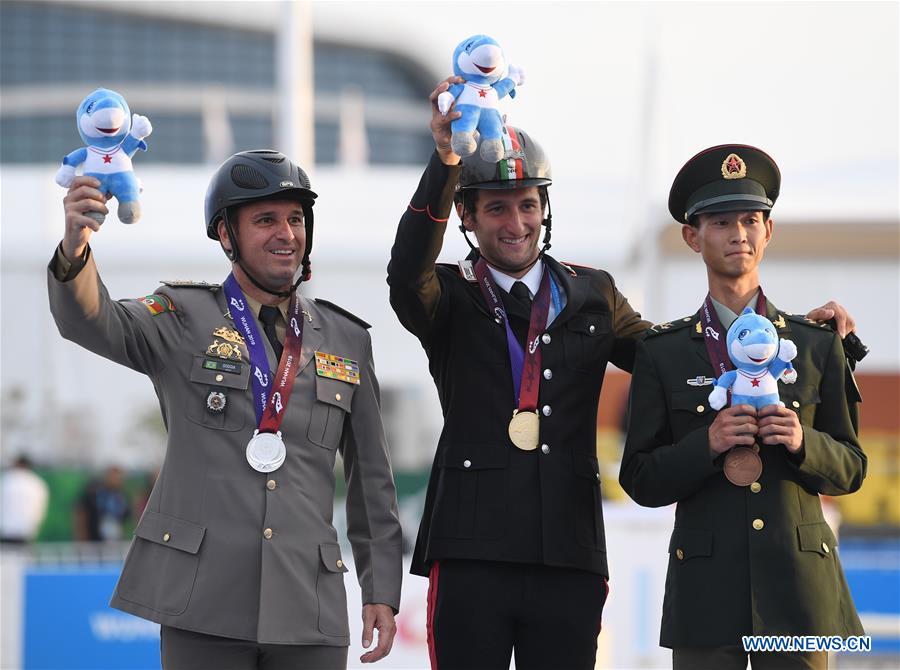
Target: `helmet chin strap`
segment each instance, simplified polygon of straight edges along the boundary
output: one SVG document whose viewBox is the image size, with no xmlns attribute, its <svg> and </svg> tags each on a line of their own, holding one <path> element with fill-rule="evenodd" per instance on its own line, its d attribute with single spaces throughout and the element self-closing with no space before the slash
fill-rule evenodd
<svg viewBox="0 0 900 670">
<path fill-rule="evenodd" d="M 290 297 L 295 292 L 297 288 L 303 280 L 306 273 L 302 271 L 298 278 L 288 291 L 275 290 L 264 285 L 253 276 L 241 262 L 241 258 L 238 247 L 236 237 L 233 233 L 226 209 L 223 213 L 223 220 L 225 224 L 226 234 L 231 244 L 232 249 L 230 250 L 223 247 L 227 257 L 235 264 L 240 266 L 243 273 L 257 288 L 271 295 L 284 298 Z"/>
<path fill-rule="evenodd" d="M 552 212 L 550 203 L 549 192 L 547 195 L 547 217 L 542 221 L 542 225 L 545 226 L 545 232 L 542 247 L 539 253 L 539 257 L 542 257 L 552 246 L 550 242 L 552 226 Z"/>
<path fill-rule="evenodd" d="M 290 297 L 294 292 L 303 280 L 303 275 L 301 274 L 288 291 L 273 290 L 272 288 L 266 286 L 257 280 L 246 268 L 243 264 L 236 260 L 236 264 L 240 265 L 242 271 L 255 286 L 261 290 L 272 295 L 284 298 Z"/>
</svg>

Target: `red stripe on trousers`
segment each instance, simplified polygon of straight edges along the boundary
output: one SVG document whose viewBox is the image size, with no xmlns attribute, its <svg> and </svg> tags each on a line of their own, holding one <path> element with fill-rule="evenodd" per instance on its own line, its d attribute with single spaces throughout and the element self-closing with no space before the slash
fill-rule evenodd
<svg viewBox="0 0 900 670">
<path fill-rule="evenodd" d="M 603 577 L 604 588 L 605 586 L 605 592 L 603 609 L 605 609 L 608 600 L 609 590 L 609 584 L 607 579 Z M 598 636 L 602 630 L 602 610 L 601 613 L 601 619 L 598 625 Z"/>
<path fill-rule="evenodd" d="M 436 606 L 439 572 L 439 561 L 435 561 L 432 566 L 429 573 L 429 587 L 427 599 L 427 619 L 426 626 L 427 642 L 431 667 L 432 670 L 438 670 L 434 636 L 434 611 Z"/>
</svg>

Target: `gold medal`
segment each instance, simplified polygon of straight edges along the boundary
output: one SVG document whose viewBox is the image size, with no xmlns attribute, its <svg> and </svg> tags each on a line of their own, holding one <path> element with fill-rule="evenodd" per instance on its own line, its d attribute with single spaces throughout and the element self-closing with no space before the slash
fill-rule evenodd
<svg viewBox="0 0 900 670">
<path fill-rule="evenodd" d="M 739 486 L 748 486 L 758 479 L 762 471 L 762 461 L 756 450 L 746 447 L 733 447 L 725 456 L 723 469 L 726 477 L 732 484 Z"/>
<path fill-rule="evenodd" d="M 514 410 L 513 416 L 509 423 L 508 430 L 508 434 L 513 444 L 522 451 L 531 451 L 537 449 L 539 438 L 539 416 L 537 411 L 524 411 Z"/>
</svg>

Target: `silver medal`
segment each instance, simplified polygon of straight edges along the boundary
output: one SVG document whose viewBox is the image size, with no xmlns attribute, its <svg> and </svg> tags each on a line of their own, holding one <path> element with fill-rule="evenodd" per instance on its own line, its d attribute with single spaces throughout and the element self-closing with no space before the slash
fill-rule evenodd
<svg viewBox="0 0 900 670">
<path fill-rule="evenodd" d="M 260 472 L 267 473 L 278 469 L 284 462 L 286 455 L 286 449 L 280 431 L 276 433 L 261 433 L 256 429 L 253 436 L 247 445 L 246 458 L 251 467 Z"/>
</svg>

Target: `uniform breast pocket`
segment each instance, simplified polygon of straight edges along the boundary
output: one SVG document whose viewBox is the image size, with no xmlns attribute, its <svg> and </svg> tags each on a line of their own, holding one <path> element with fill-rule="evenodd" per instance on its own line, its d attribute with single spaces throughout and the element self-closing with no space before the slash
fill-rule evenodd
<svg viewBox="0 0 900 670">
<path fill-rule="evenodd" d="M 611 330 L 611 313 L 605 313 L 589 313 L 576 315 L 567 321 L 563 330 L 564 346 L 567 366 L 572 369 L 591 372 L 604 369 L 612 346 Z"/>
<path fill-rule="evenodd" d="M 240 431 L 245 426 L 246 392 L 249 382 L 250 368 L 248 364 L 220 360 L 201 355 L 194 355 L 192 361 L 189 394 L 187 401 L 186 414 L 190 420 L 205 427 L 229 431 Z"/>
<path fill-rule="evenodd" d="M 779 395 L 781 400 L 787 408 L 796 412 L 801 423 L 807 425 L 812 425 L 814 421 L 817 405 L 821 402 L 819 390 L 816 386 L 808 385 L 799 386 L 797 385 L 779 385 Z"/>
<path fill-rule="evenodd" d="M 350 413 L 353 395 L 357 385 L 316 375 L 316 401 L 312 406 L 308 431 L 308 438 L 312 443 L 327 449 L 336 449 L 340 441 L 346 415 Z"/>
<path fill-rule="evenodd" d="M 715 413 L 709 405 L 709 395 L 714 387 L 711 385 L 689 390 L 672 393 L 671 404 L 672 427 L 674 435 L 680 435 L 712 422 Z"/>
</svg>

